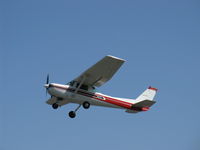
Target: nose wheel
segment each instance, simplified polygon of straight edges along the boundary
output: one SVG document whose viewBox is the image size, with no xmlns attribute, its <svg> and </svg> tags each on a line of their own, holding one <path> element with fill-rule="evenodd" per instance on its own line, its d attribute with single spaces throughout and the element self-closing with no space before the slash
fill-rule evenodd
<svg viewBox="0 0 200 150">
<path fill-rule="evenodd" d="M 70 111 L 68 114 L 70 118 L 75 118 L 76 114 L 76 112 L 81 106 L 81 103 L 75 110 L 75 111 Z"/>
<path fill-rule="evenodd" d="M 74 111 L 70 111 L 68 115 L 69 115 L 70 118 L 75 118 L 76 114 L 76 112 Z"/>
</svg>

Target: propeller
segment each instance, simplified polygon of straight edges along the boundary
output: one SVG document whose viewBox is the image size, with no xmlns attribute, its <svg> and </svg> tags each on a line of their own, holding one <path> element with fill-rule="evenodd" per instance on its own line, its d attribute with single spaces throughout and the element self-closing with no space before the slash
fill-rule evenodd
<svg viewBox="0 0 200 150">
<path fill-rule="evenodd" d="M 47 94 L 47 90 L 49 86 L 49 75 L 48 73 L 46 80 L 46 84 L 44 86 L 46 89 L 46 96 Z"/>
<path fill-rule="evenodd" d="M 49 84 L 49 74 L 47 75 L 46 84 Z"/>
</svg>

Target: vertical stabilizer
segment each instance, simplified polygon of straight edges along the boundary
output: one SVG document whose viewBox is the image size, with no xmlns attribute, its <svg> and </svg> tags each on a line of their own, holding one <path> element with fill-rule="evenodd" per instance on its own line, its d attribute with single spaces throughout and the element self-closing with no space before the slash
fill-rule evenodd
<svg viewBox="0 0 200 150">
<path fill-rule="evenodd" d="M 143 92 L 140 96 L 136 98 L 136 101 L 141 102 L 139 101 L 149 100 L 153 101 L 154 98 L 156 94 L 157 90 L 157 89 L 150 86 L 150 87 Z"/>
</svg>

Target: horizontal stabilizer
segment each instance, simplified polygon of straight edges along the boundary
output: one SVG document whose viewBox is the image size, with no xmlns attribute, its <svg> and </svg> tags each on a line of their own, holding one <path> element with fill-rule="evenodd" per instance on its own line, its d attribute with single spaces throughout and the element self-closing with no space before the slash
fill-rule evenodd
<svg viewBox="0 0 200 150">
<path fill-rule="evenodd" d="M 134 110 L 127 109 L 125 112 L 130 113 L 138 113 L 138 111 Z"/>
<path fill-rule="evenodd" d="M 156 103 L 156 101 L 150 100 L 144 100 L 139 102 L 138 102 L 134 104 L 133 104 L 131 109 L 127 109 L 126 112 L 129 113 L 137 113 L 141 111 L 145 111 L 149 110 L 149 109 L 152 105 Z"/>
<path fill-rule="evenodd" d="M 132 105 L 132 107 L 136 107 L 140 108 L 145 107 L 151 107 L 154 103 L 155 105 L 156 101 L 148 100 L 144 100 L 142 101 L 141 101 L 137 103 Z"/>
</svg>

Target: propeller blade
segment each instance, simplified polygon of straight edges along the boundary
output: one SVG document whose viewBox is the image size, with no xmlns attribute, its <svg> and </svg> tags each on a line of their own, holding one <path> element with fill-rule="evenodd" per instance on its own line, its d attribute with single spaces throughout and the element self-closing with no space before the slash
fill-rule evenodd
<svg viewBox="0 0 200 150">
<path fill-rule="evenodd" d="M 48 92 L 47 89 L 49 85 L 49 74 L 48 74 L 46 79 L 46 83 L 45 88 L 46 86 L 46 97 Z"/>
<path fill-rule="evenodd" d="M 49 73 L 47 76 L 46 84 L 49 84 Z"/>
</svg>

